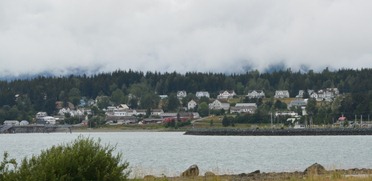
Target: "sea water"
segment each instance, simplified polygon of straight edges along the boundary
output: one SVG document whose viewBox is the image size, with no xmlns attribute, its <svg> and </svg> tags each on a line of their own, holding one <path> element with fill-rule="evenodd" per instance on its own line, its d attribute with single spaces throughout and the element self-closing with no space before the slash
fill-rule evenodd
<svg viewBox="0 0 372 181">
<path fill-rule="evenodd" d="M 121 152 L 125 161 L 129 162 L 132 176 L 158 175 L 176 176 L 193 164 L 197 164 L 202 174 L 208 170 L 219 174 L 240 173 L 248 173 L 257 170 L 263 172 L 302 171 L 314 163 L 319 163 L 329 169 L 372 168 L 372 136 L 197 136 L 185 135 L 181 132 L 90 132 L 78 133 L 48 133 L 10 134 L 0 134 L 0 159 L 5 151 L 9 153 L 11 158 L 20 159 L 40 154 L 41 150 L 47 149 L 54 145 L 69 143 L 81 135 L 96 139 L 100 138 L 102 145 L 109 144 L 116 147 L 116 152 Z"/>
</svg>

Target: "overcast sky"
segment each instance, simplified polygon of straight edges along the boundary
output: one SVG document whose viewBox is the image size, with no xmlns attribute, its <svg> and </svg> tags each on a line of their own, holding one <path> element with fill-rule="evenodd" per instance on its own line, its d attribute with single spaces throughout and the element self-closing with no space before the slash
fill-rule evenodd
<svg viewBox="0 0 372 181">
<path fill-rule="evenodd" d="M 58 74 L 66 74 L 66 70 L 77 67 L 92 70 L 107 71 L 120 70 L 161 71 L 175 71 L 183 73 L 188 71 L 241 72 L 248 68 L 257 69 L 263 71 L 271 65 L 281 64 L 296 70 L 305 67 L 319 71 L 326 67 L 335 68 L 355 68 L 372 67 L 372 1 L 368 0 L 212 0 L 31 0 L 0 0 L 0 75 L 15 75 L 48 71 Z"/>
</svg>

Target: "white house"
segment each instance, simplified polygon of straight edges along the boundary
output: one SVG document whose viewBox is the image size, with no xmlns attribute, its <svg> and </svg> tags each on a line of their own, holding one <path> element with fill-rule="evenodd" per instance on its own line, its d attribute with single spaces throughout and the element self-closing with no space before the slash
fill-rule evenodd
<svg viewBox="0 0 372 181">
<path fill-rule="evenodd" d="M 235 106 L 230 108 L 230 113 L 248 113 L 253 114 L 257 109 L 257 104 L 255 103 L 237 103 Z"/>
<path fill-rule="evenodd" d="M 181 99 L 187 96 L 187 92 L 183 90 L 184 91 L 178 91 L 177 94 L 177 98 Z"/>
<path fill-rule="evenodd" d="M 263 90 L 251 90 L 253 91 L 249 91 L 247 95 L 247 97 L 252 99 L 253 98 L 264 98 L 265 96 L 265 94 Z"/>
<path fill-rule="evenodd" d="M 217 99 L 226 99 L 233 98 L 236 94 L 234 90 L 230 91 L 224 90 L 226 91 L 221 91 L 217 97 Z"/>
<path fill-rule="evenodd" d="M 276 90 L 275 93 L 274 98 L 289 98 L 290 97 L 289 94 L 288 90 Z"/>
<path fill-rule="evenodd" d="M 45 112 L 38 112 L 36 115 L 36 119 L 47 116 L 47 113 Z"/>
<path fill-rule="evenodd" d="M 188 108 L 187 106 L 188 110 L 194 109 L 196 107 L 197 103 L 193 100 L 192 100 L 188 102 Z"/>
<path fill-rule="evenodd" d="M 151 111 L 151 115 L 153 116 L 157 115 L 155 116 L 158 116 L 163 113 L 164 113 L 163 109 L 152 109 Z"/>
<path fill-rule="evenodd" d="M 229 110 L 230 106 L 230 104 L 228 103 L 222 103 L 221 101 L 217 100 L 215 100 L 215 101 L 209 104 L 209 109 L 218 110 L 222 109 L 227 110 Z"/>
<path fill-rule="evenodd" d="M 205 91 L 200 91 L 196 92 L 196 97 L 200 99 L 201 97 L 205 97 L 210 98 L 210 96 L 209 92 Z"/>
</svg>

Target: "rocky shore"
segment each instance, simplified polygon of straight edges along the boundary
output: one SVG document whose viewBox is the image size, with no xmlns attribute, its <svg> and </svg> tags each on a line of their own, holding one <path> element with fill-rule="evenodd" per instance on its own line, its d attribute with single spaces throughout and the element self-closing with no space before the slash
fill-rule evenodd
<svg viewBox="0 0 372 181">
<path fill-rule="evenodd" d="M 368 128 L 321 128 L 315 129 L 307 128 L 305 129 L 191 129 L 186 131 L 184 135 L 219 135 L 224 136 L 222 135 L 241 136 L 296 136 L 319 135 L 372 135 L 372 129 Z"/>
<path fill-rule="evenodd" d="M 194 180 L 207 181 L 213 181 L 217 180 L 224 181 L 248 181 L 252 180 L 257 181 L 266 181 L 305 180 L 314 180 L 312 181 L 321 180 L 356 180 L 354 179 L 372 180 L 372 169 L 343 169 L 327 170 L 321 165 L 316 163 L 306 168 L 302 173 L 301 171 L 291 172 L 268 172 L 266 173 L 259 170 L 250 173 L 246 173 L 223 175 L 218 175 L 212 172 L 208 171 L 202 175 L 199 173 L 199 169 L 197 165 L 192 165 L 186 170 L 178 177 L 157 177 L 149 175 L 145 176 L 142 180 L 149 181 L 167 180 L 174 181 L 190 181 Z"/>
</svg>

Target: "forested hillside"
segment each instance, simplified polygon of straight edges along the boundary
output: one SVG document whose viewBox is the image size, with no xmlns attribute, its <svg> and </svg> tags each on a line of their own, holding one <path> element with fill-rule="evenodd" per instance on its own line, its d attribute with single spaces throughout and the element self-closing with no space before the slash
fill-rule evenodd
<svg viewBox="0 0 372 181">
<path fill-rule="evenodd" d="M 318 90 L 326 88 L 338 88 L 342 96 L 337 100 L 339 105 L 330 105 L 329 110 L 334 115 L 342 113 L 348 115 L 358 114 L 369 115 L 372 109 L 372 69 L 364 69 L 360 70 L 344 69 L 336 71 L 330 71 L 326 69 L 320 72 L 310 71 L 306 73 L 298 72 L 294 72 L 289 69 L 270 73 L 261 73 L 257 71 L 252 71 L 242 74 L 233 74 L 189 72 L 185 74 L 181 74 L 176 72 L 168 73 L 134 71 L 130 70 L 126 71 L 119 70 L 111 73 L 102 73 L 90 76 L 83 75 L 79 76 L 72 75 L 67 77 L 44 77 L 42 76 L 28 80 L 0 81 L 0 120 L 13 119 L 27 119 L 34 115 L 39 111 L 45 111 L 52 115 L 55 111 L 55 105 L 56 101 L 70 102 L 75 105 L 79 104 L 81 98 L 90 99 L 94 99 L 98 96 L 108 96 L 114 104 L 126 103 L 130 104 L 131 99 L 127 99 L 129 94 L 134 95 L 137 101 L 142 101 L 142 108 L 155 108 L 159 105 L 152 101 L 158 99 L 159 95 L 172 95 L 181 90 L 194 94 L 198 91 L 209 91 L 212 98 L 216 97 L 219 91 L 224 90 L 234 90 L 239 95 L 246 95 L 249 90 L 264 90 L 267 98 L 273 97 L 275 90 L 289 90 L 290 96 L 295 97 L 299 90 Z"/>
</svg>

